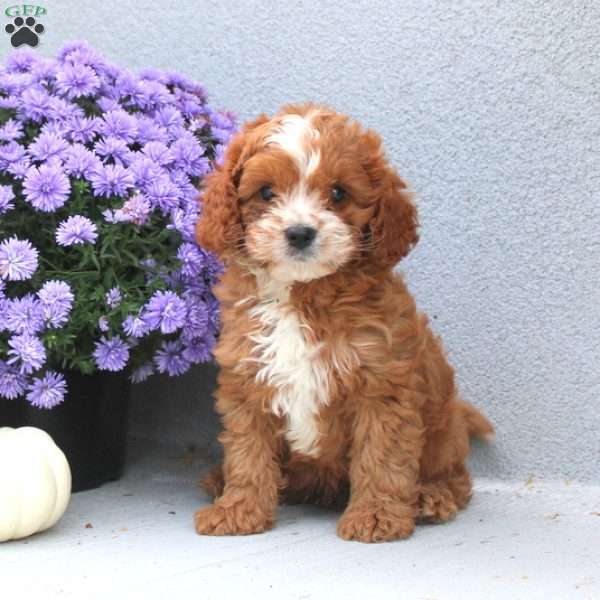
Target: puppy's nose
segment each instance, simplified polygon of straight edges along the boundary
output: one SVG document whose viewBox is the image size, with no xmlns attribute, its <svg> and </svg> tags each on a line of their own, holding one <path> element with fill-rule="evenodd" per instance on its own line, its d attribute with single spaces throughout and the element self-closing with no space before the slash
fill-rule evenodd
<svg viewBox="0 0 600 600">
<path fill-rule="evenodd" d="M 295 225 L 286 229 L 285 232 L 286 237 L 290 246 L 300 250 L 309 246 L 315 238 L 317 233 L 316 229 L 312 227 L 304 225 Z"/>
</svg>

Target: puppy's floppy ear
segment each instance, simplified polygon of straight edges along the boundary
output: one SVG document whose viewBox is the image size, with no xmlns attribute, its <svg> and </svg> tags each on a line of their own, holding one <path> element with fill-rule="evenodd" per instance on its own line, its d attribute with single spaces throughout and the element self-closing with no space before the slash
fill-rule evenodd
<svg viewBox="0 0 600 600">
<path fill-rule="evenodd" d="M 221 256 L 229 249 L 235 248 L 243 233 L 237 193 L 237 185 L 245 161 L 251 153 L 248 142 L 248 135 L 251 130 L 268 121 L 267 116 L 261 115 L 258 119 L 245 125 L 242 129 L 230 142 L 225 152 L 223 163 L 205 178 L 201 197 L 202 209 L 200 218 L 196 225 L 196 239 L 201 246 Z"/>
<path fill-rule="evenodd" d="M 376 200 L 375 213 L 368 225 L 373 246 L 373 250 L 370 256 L 371 260 L 384 267 L 394 266 L 400 259 L 407 255 L 418 240 L 418 219 L 417 210 L 405 183 L 388 163 L 383 154 L 379 136 L 371 131 L 365 133 L 364 140 L 368 151 L 365 168 L 376 191 Z"/>
</svg>

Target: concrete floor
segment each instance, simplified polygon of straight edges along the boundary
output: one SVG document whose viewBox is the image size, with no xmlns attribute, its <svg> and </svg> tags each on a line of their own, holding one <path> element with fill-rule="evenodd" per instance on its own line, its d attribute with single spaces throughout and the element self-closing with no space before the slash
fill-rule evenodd
<svg viewBox="0 0 600 600">
<path fill-rule="evenodd" d="M 74 495 L 65 517 L 54 529 L 26 540 L 0 545 L 0 597 L 8 600 L 124 598 L 131 599 L 198 598 L 203 600 L 237 598 L 371 598 L 415 600 L 539 600 L 600 599 L 600 486 L 583 486 L 567 482 L 503 482 L 478 479 L 472 504 L 452 524 L 421 526 L 408 541 L 370 546 L 340 541 L 335 535 L 336 513 L 314 507 L 282 507 L 276 529 L 264 535 L 239 538 L 197 537 L 192 526 L 192 513 L 209 499 L 194 486 L 199 474 L 204 471 L 208 462 L 201 456 L 162 446 L 138 443 L 133 446 L 126 477 L 97 490 Z"/>
</svg>

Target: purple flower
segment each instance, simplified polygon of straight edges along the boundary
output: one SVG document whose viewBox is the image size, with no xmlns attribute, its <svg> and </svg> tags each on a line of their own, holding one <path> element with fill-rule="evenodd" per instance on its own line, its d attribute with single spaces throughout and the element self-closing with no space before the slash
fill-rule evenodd
<svg viewBox="0 0 600 600">
<path fill-rule="evenodd" d="M 106 332 L 110 329 L 110 325 L 107 317 L 105 316 L 101 316 L 98 321 L 98 328 L 101 332 L 105 333 Z"/>
<path fill-rule="evenodd" d="M 137 141 L 141 144 L 145 144 L 153 142 L 167 142 L 169 138 L 168 132 L 158 124 L 154 122 L 151 118 L 143 116 L 137 116 Z"/>
<path fill-rule="evenodd" d="M 41 341 L 36 337 L 28 333 L 24 333 L 10 338 L 8 342 L 10 348 L 8 351 L 8 364 L 19 364 L 20 373 L 29 374 L 38 369 L 43 365 L 46 359 L 46 354 L 45 349 Z"/>
<path fill-rule="evenodd" d="M 26 50 L 22 50 L 18 52 L 14 52 L 8 56 L 6 63 L 6 69 L 8 73 L 26 73 L 31 70 L 38 60 L 38 57 L 33 52 Z"/>
<path fill-rule="evenodd" d="M 64 377 L 60 374 L 53 371 L 47 371 L 43 377 L 39 378 L 34 378 L 28 387 L 28 391 L 26 397 L 29 403 L 37 408 L 46 409 L 50 409 L 58 405 L 63 402 L 67 387 Z"/>
<path fill-rule="evenodd" d="M 177 168 L 182 170 L 192 176 L 201 176 L 206 174 L 209 170 L 209 162 L 207 158 L 203 157 L 204 151 L 196 139 L 192 134 L 188 133 L 187 135 L 175 141 L 171 147 L 171 151 L 174 157 L 174 163 Z"/>
<path fill-rule="evenodd" d="M 34 334 L 40 332 L 44 327 L 45 323 L 42 305 L 33 294 L 29 293 L 20 298 L 14 298 L 6 302 L 4 307 L 5 327 L 12 332 L 19 334 L 23 333 Z"/>
<path fill-rule="evenodd" d="M 23 159 L 12 163 L 6 167 L 7 172 L 11 174 L 17 179 L 24 179 L 31 165 L 29 158 L 26 157 Z"/>
<path fill-rule="evenodd" d="M 107 138 L 97 141 L 94 147 L 96 153 L 102 157 L 106 163 L 106 161 L 111 160 L 116 163 L 122 164 L 123 163 L 128 152 L 128 147 L 125 141 L 119 138 L 113 137 L 107 137 Z"/>
<path fill-rule="evenodd" d="M 76 64 L 65 64 L 58 72 L 56 76 L 56 85 L 59 93 L 65 95 L 70 99 L 92 95 L 99 87 L 99 80 L 95 72 L 86 65 L 74 63 Z"/>
<path fill-rule="evenodd" d="M 86 217 L 79 215 L 75 215 L 68 218 L 64 221 L 60 223 L 56 231 L 56 239 L 58 244 L 64 246 L 70 246 L 75 244 L 94 243 L 98 235 L 96 225 Z"/>
<path fill-rule="evenodd" d="M 29 119 L 36 122 L 42 121 L 45 117 L 50 105 L 50 97 L 44 89 L 40 87 L 30 87 L 25 89 L 21 95 L 20 111 L 25 119 Z"/>
<path fill-rule="evenodd" d="M 134 316 L 130 315 L 125 318 L 122 325 L 123 329 L 126 335 L 134 338 L 138 338 L 142 337 L 148 333 L 149 331 L 148 327 L 144 320 L 139 316 Z"/>
<path fill-rule="evenodd" d="M 142 150 L 143 154 L 147 156 L 151 160 L 158 165 L 165 166 L 173 162 L 174 158 L 167 145 L 159 141 L 153 141 L 145 144 Z"/>
<path fill-rule="evenodd" d="M 129 347 L 118 335 L 109 339 L 102 337 L 100 341 L 95 343 L 95 350 L 93 354 L 96 364 L 100 370 L 119 371 L 125 367 L 129 358 Z"/>
<path fill-rule="evenodd" d="M 116 210 L 112 216 L 116 222 L 131 222 L 139 226 L 144 225 L 146 222 L 151 211 L 151 206 L 149 201 L 141 194 L 137 194 L 133 196 L 123 204 L 122 208 Z"/>
<path fill-rule="evenodd" d="M 45 161 L 54 157 L 62 159 L 68 146 L 67 142 L 56 134 L 45 132 L 40 134 L 34 142 L 28 146 L 28 153 L 35 159 L 39 161 Z"/>
<path fill-rule="evenodd" d="M 112 287 L 105 295 L 105 302 L 109 308 L 113 309 L 118 307 L 122 299 L 122 295 L 120 289 L 117 287 Z"/>
<path fill-rule="evenodd" d="M 160 373 L 167 373 L 171 376 L 177 376 L 186 372 L 190 366 L 190 362 L 183 355 L 183 345 L 178 341 L 167 341 L 162 343 L 161 347 L 155 354 L 154 359 L 157 369 Z"/>
<path fill-rule="evenodd" d="M 134 186 L 134 179 L 131 173 L 120 165 L 117 164 L 113 165 L 104 165 L 94 172 L 90 177 L 94 193 L 98 196 L 103 196 L 108 197 L 112 195 L 122 196 L 126 195 L 127 191 Z"/>
<path fill-rule="evenodd" d="M 157 110 L 154 116 L 156 122 L 166 129 L 172 136 L 175 131 L 179 131 L 184 124 L 184 120 L 180 111 L 171 106 L 166 106 Z"/>
<path fill-rule="evenodd" d="M 14 207 L 14 194 L 12 186 L 6 185 L 0 185 L 0 214 L 5 213 Z"/>
<path fill-rule="evenodd" d="M 97 118 L 79 117 L 70 120 L 67 124 L 67 137 L 74 142 L 87 143 L 93 140 L 98 133 L 99 121 Z"/>
<path fill-rule="evenodd" d="M 65 155 L 64 171 L 68 174 L 75 177 L 82 177 L 88 179 L 99 169 L 102 167 L 101 161 L 89 150 L 81 144 L 76 143 L 69 147 Z"/>
<path fill-rule="evenodd" d="M 70 192 L 70 184 L 69 180 L 64 173 L 56 164 L 51 163 L 36 167 L 31 167 L 28 171 L 24 181 L 23 188 L 25 192 L 26 199 L 37 209 L 43 212 L 51 212 L 63 206 L 67 200 Z"/>
<path fill-rule="evenodd" d="M 203 336 L 207 333 L 209 321 L 209 313 L 207 305 L 203 300 L 192 295 L 188 295 L 185 300 L 187 312 L 186 325 L 182 333 L 182 337 L 186 340 L 190 340 L 194 338 Z"/>
<path fill-rule="evenodd" d="M 47 117 L 53 120 L 64 129 L 65 123 L 75 118 L 84 118 L 85 112 L 79 106 L 58 97 L 51 97 L 49 103 Z"/>
<path fill-rule="evenodd" d="M 136 136 L 137 128 L 135 118 L 123 110 L 115 110 L 104 113 L 103 120 L 100 124 L 100 132 L 107 137 L 114 137 L 122 139 L 128 143 L 133 142 Z"/>
<path fill-rule="evenodd" d="M 183 352 L 183 358 L 193 364 L 204 363 L 210 361 L 212 356 L 212 348 L 214 344 L 214 338 L 210 337 L 206 338 L 196 338 L 186 342 Z"/>
<path fill-rule="evenodd" d="M 145 189 L 146 195 L 152 206 L 159 209 L 163 214 L 167 214 L 171 210 L 178 207 L 179 190 L 170 180 L 168 176 L 161 176 L 149 184 Z"/>
<path fill-rule="evenodd" d="M 15 141 L 22 137 L 23 133 L 23 126 L 20 122 L 10 119 L 0 128 L 0 140 L 5 141 Z"/>
<path fill-rule="evenodd" d="M 0 169 L 6 168 L 10 165 L 20 161 L 26 158 L 26 151 L 21 145 L 13 141 L 4 145 L 0 145 Z"/>
<path fill-rule="evenodd" d="M 154 372 L 154 368 L 152 364 L 148 363 L 134 370 L 130 378 L 133 383 L 139 383 L 144 381 L 150 377 Z"/>
<path fill-rule="evenodd" d="M 206 258 L 200 249 L 194 244 L 187 242 L 180 245 L 177 253 L 177 257 L 181 262 L 181 272 L 188 277 L 197 277 L 201 272 L 205 266 Z"/>
<path fill-rule="evenodd" d="M 186 318 L 186 306 L 184 301 L 175 293 L 171 291 L 156 291 L 145 306 L 142 315 L 143 320 L 151 330 L 160 329 L 163 334 L 172 333 L 184 325 Z"/>
<path fill-rule="evenodd" d="M 163 175 L 164 170 L 151 159 L 144 156 L 141 156 L 134 159 L 130 164 L 129 169 L 135 180 L 135 185 L 141 188 L 146 188 Z"/>
<path fill-rule="evenodd" d="M 23 394 L 26 388 L 27 380 L 25 376 L 19 372 L 19 370 L 9 365 L 5 361 L 0 361 L 0 396 L 1 396 L 7 399 L 14 399 Z"/>
<path fill-rule="evenodd" d="M 50 327 L 58 328 L 66 323 L 74 301 L 74 296 L 69 285 L 65 282 L 56 280 L 48 280 L 38 292 L 38 297 L 41 302 L 44 318 Z"/>
<path fill-rule="evenodd" d="M 14 236 L 0 243 L 0 278 L 14 281 L 25 280 L 30 278 L 37 268 L 38 264 L 38 251 L 31 244 L 28 240 L 20 240 Z"/>
</svg>

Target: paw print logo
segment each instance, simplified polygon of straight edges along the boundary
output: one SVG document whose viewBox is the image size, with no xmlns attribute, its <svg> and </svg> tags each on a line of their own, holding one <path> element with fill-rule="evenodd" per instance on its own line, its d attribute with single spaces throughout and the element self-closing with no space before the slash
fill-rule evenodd
<svg viewBox="0 0 600 600">
<path fill-rule="evenodd" d="M 5 29 L 7 34 L 11 35 L 10 41 L 12 46 L 15 48 L 25 44 L 35 48 L 39 42 L 39 34 L 43 33 L 45 29 L 43 25 L 39 23 L 36 24 L 36 20 L 32 17 L 28 17 L 24 20 L 21 16 L 14 18 L 13 23 L 6 24 Z"/>
</svg>

